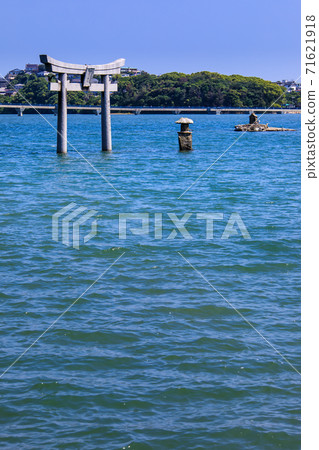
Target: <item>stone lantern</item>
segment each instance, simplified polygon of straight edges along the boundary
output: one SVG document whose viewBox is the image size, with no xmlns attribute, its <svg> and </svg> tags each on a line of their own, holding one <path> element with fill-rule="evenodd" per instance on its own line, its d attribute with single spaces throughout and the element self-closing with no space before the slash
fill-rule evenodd
<svg viewBox="0 0 319 450">
<path fill-rule="evenodd" d="M 259 123 L 257 115 L 253 113 L 251 113 L 249 117 L 249 124 L 257 124 Z"/>
<path fill-rule="evenodd" d="M 192 132 L 189 128 L 189 124 L 190 124 L 194 123 L 192 119 L 182 117 L 174 123 L 181 124 L 181 129 L 178 133 L 179 147 L 179 151 L 191 151 L 192 149 Z"/>
</svg>

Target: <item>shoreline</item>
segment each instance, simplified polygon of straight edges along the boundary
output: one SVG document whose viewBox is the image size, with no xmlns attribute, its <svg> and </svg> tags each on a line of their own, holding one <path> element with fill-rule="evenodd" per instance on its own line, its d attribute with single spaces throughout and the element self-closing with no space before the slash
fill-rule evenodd
<svg viewBox="0 0 319 450">
<path fill-rule="evenodd" d="M 170 107 L 166 108 L 156 107 L 147 107 L 143 108 L 139 107 L 111 107 L 111 115 L 118 115 L 187 115 L 191 114 L 202 115 L 249 115 L 253 112 L 257 114 L 273 114 L 277 115 L 294 114 L 301 114 L 301 109 L 281 109 L 277 108 L 271 109 L 257 107 L 255 108 L 223 108 L 195 107 L 191 108 L 185 107 Z M 16 104 L 0 105 L 0 114 L 11 115 L 38 114 L 39 111 L 42 114 L 51 114 L 56 115 L 57 111 L 56 105 L 32 105 Z M 100 115 L 102 107 L 98 106 L 68 105 L 68 114 L 79 114 Z"/>
</svg>

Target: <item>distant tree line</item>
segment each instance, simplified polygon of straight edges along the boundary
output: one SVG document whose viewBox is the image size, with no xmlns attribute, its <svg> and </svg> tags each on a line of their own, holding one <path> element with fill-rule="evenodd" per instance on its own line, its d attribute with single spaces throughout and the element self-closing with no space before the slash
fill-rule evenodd
<svg viewBox="0 0 319 450">
<path fill-rule="evenodd" d="M 115 76 L 118 86 L 118 92 L 112 94 L 110 103 L 114 106 L 154 106 L 163 107 L 178 106 L 233 107 L 278 107 L 288 104 L 300 107 L 300 92 L 287 93 L 285 89 L 275 83 L 255 77 L 248 77 L 237 75 L 225 75 L 205 71 L 189 75 L 175 72 L 165 74 L 158 76 L 149 74 L 145 72 L 137 76 L 125 77 Z M 48 82 L 46 78 L 39 78 L 35 75 L 19 74 L 11 84 L 24 84 L 23 88 L 14 96 L 2 95 L 0 99 L 0 103 L 24 103 L 29 102 L 33 104 L 56 104 L 58 95 L 48 90 Z M 68 92 L 68 103 L 74 105 L 100 105 L 100 95 L 91 93 L 77 92 Z M 54 77 L 53 73 L 50 77 Z"/>
</svg>

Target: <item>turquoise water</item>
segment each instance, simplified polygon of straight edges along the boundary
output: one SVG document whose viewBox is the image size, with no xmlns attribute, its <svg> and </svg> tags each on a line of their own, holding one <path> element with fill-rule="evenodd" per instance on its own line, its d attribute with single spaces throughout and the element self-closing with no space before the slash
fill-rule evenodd
<svg viewBox="0 0 319 450">
<path fill-rule="evenodd" d="M 232 130 L 235 124 L 247 122 L 248 115 L 193 116 L 193 153 L 178 154 L 176 115 L 112 116 L 113 154 L 100 153 L 100 117 L 88 115 L 68 116 L 69 141 L 95 167 L 97 172 L 71 148 L 66 158 L 55 154 L 56 132 L 39 116 L 27 115 L 23 117 L 0 115 L 1 189 L 1 374 L 73 303 L 82 296 L 1 378 L 1 448 L 148 449 L 300 449 L 300 404 L 300 367 L 300 115 L 264 115 L 262 122 L 299 130 L 291 133 L 246 133 L 180 198 L 182 193 L 240 136 Z M 58 243 L 52 239 L 52 215 L 72 202 L 96 213 L 97 235 L 84 244 L 83 238 L 91 229 L 89 222 L 81 226 L 79 249 L 64 245 L 60 228 Z M 131 228 L 141 228 L 141 221 L 129 222 L 126 239 L 119 239 L 118 220 L 122 213 L 145 213 L 149 219 L 147 234 L 133 234 Z M 221 239 L 230 216 L 234 212 L 239 214 L 252 239 L 245 239 L 239 229 L 227 239 Z M 167 213 L 175 213 L 179 219 L 186 213 L 192 213 L 185 226 L 193 239 L 184 239 L 179 230 L 174 239 L 167 239 L 174 227 Z M 215 221 L 213 239 L 206 239 L 205 221 L 196 218 L 196 213 L 221 213 L 223 218 Z M 155 213 L 162 213 L 162 239 L 155 239 Z M 46 114 L 46 119 L 55 126 L 56 118 Z"/>
</svg>

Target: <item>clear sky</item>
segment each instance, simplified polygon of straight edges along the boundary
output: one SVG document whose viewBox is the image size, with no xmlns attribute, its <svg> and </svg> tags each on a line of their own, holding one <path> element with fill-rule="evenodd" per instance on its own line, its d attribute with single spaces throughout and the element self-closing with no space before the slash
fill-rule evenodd
<svg viewBox="0 0 319 450">
<path fill-rule="evenodd" d="M 189 73 L 205 70 L 223 73 L 257 76 L 274 81 L 284 79 L 297 79 L 300 73 L 300 3 L 295 0 L 242 1 L 230 0 L 85 0 L 16 0 L 12 2 L 1 2 L 1 33 L 0 72 L 3 76 L 9 69 L 24 68 L 25 64 L 39 62 L 38 54 L 44 53 L 63 61 L 87 64 L 100 64 L 109 62 L 120 57 L 126 58 L 126 65 L 157 74 L 174 71 Z"/>
</svg>

